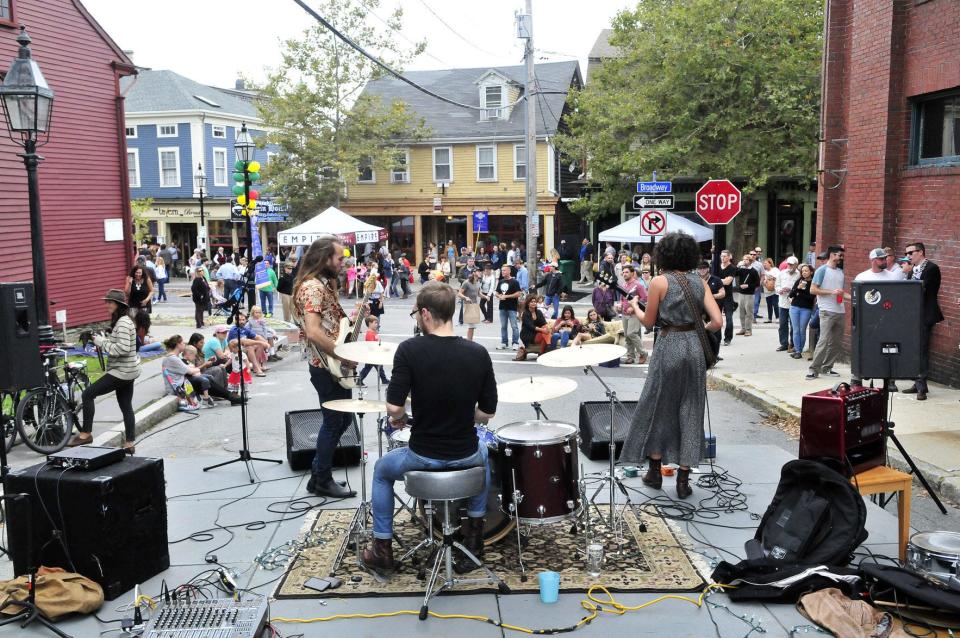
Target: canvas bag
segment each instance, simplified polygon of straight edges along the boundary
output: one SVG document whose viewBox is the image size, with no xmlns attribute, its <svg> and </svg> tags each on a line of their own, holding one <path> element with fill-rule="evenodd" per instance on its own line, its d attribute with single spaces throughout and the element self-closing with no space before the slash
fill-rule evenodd
<svg viewBox="0 0 960 638">
<path fill-rule="evenodd" d="M 35 602 L 40 612 L 48 619 L 54 620 L 72 613 L 90 614 L 100 608 L 104 600 L 104 592 L 99 584 L 84 576 L 55 567 L 39 567 L 35 583 Z M 0 604 L 12 599 L 18 601 L 27 599 L 28 593 L 27 589 L 28 579 L 25 575 L 12 580 L 0 581 Z M 18 613 L 22 608 L 14 604 L 3 609 L 3 613 L 10 615 Z"/>
<path fill-rule="evenodd" d="M 464 306 L 463 320 L 465 324 L 477 324 L 482 322 L 483 316 L 478 303 L 466 302 Z"/>
</svg>

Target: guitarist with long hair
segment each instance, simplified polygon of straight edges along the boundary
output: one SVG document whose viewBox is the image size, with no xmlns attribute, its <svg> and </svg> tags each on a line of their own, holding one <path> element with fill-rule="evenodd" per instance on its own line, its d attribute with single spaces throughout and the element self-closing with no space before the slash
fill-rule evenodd
<svg viewBox="0 0 960 638">
<path fill-rule="evenodd" d="M 316 451 L 312 466 L 312 474 L 306 489 L 316 495 L 338 498 L 352 497 L 356 494 L 332 478 L 332 459 L 340 438 L 351 422 L 351 415 L 322 408 L 322 404 L 328 400 L 351 398 L 352 390 L 342 386 L 330 371 L 330 361 L 337 361 L 351 373 L 356 366 L 354 362 L 344 361 L 333 352 L 340 330 L 340 321 L 347 316 L 339 302 L 338 279 L 344 260 L 344 247 L 334 235 L 328 235 L 315 240 L 306 251 L 299 263 L 299 270 L 292 291 L 294 321 L 301 330 L 301 340 L 309 362 L 310 380 L 317 392 L 323 417 L 323 424 L 317 436 Z M 357 320 L 362 322 L 362 313 L 357 313 Z"/>
</svg>

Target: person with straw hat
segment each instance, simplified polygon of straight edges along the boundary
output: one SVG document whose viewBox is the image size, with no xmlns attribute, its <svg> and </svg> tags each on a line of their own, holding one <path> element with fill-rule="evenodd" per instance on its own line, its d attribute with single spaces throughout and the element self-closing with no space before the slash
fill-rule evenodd
<svg viewBox="0 0 960 638">
<path fill-rule="evenodd" d="M 108 356 L 105 374 L 82 393 L 82 423 L 78 432 L 69 443 L 70 447 L 92 443 L 92 430 L 95 411 L 95 398 L 114 391 L 123 417 L 125 434 L 124 449 L 131 456 L 135 450 L 135 417 L 132 403 L 135 378 L 139 378 L 141 367 L 137 345 L 136 328 L 128 309 L 126 292 L 118 289 L 110 289 L 103 298 L 111 317 L 111 329 L 109 333 L 98 333 L 93 339 L 96 346 Z"/>
</svg>

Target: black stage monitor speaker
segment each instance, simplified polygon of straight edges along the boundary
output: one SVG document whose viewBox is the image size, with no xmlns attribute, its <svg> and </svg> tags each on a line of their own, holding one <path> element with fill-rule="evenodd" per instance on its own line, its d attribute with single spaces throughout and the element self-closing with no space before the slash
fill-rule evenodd
<svg viewBox="0 0 960 638">
<path fill-rule="evenodd" d="M 580 449 L 590 460 L 609 460 L 610 424 L 610 404 L 606 401 L 581 402 L 579 413 Z M 616 404 L 614 408 L 614 419 L 615 453 L 618 458 L 629 430 L 631 421 L 637 405 L 637 401 L 629 401 Z"/>
<path fill-rule="evenodd" d="M 8 390 L 33 388 L 42 385 L 43 381 L 42 367 L 39 352 L 33 283 L 0 283 L 0 389 Z"/>
<path fill-rule="evenodd" d="M 286 412 L 285 423 L 287 458 L 291 469 L 299 471 L 310 468 L 315 454 L 318 433 L 323 423 L 322 411 L 317 409 Z M 333 462 L 334 467 L 355 466 L 360 462 L 360 448 L 357 432 L 357 420 L 354 415 L 352 424 L 344 432 L 334 453 Z"/>
<path fill-rule="evenodd" d="M 868 281 L 854 282 L 852 286 L 852 351 L 851 364 L 853 377 L 860 379 L 911 379 L 919 376 L 921 360 L 922 300 L 922 282 L 911 280 L 901 281 Z"/>
<path fill-rule="evenodd" d="M 40 464 L 11 472 L 7 479 L 6 494 L 24 493 L 29 496 L 29 511 L 22 500 L 9 503 L 9 548 L 17 576 L 26 573 L 30 567 L 54 566 L 77 572 L 99 583 L 107 600 L 112 600 L 170 567 L 163 463 L 161 459 L 129 457 L 121 461 L 89 472 Z M 32 527 L 31 538 L 26 537 Z"/>
</svg>

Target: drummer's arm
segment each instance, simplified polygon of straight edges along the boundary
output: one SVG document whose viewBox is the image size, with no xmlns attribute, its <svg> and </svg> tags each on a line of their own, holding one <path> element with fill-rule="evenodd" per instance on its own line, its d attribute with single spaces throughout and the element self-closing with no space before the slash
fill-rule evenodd
<svg viewBox="0 0 960 638">
<path fill-rule="evenodd" d="M 498 399 L 496 381 L 491 360 L 488 353 L 486 357 L 487 370 L 480 389 L 480 393 L 475 410 L 475 422 L 482 423 L 486 423 L 495 417 Z"/>
<path fill-rule="evenodd" d="M 406 411 L 405 406 L 406 400 L 410 393 L 411 381 L 410 367 L 405 358 L 405 353 L 402 347 L 395 353 L 390 382 L 386 391 L 386 411 L 392 423 L 405 422 Z"/>
</svg>

